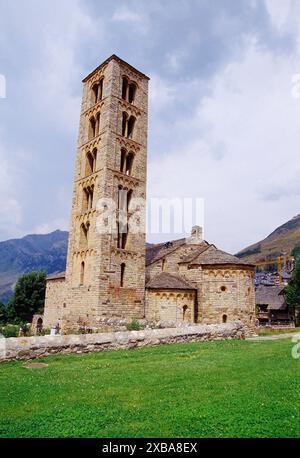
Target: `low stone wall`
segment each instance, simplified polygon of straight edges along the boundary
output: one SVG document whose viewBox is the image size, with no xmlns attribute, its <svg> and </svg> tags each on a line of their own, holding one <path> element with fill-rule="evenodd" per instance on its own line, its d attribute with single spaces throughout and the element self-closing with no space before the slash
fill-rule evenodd
<svg viewBox="0 0 300 458">
<path fill-rule="evenodd" d="M 199 325 L 177 328 L 153 329 L 148 330 L 105 333 L 78 335 L 50 336 L 10 338 L 0 338 L 0 361 L 16 360 L 23 359 L 31 359 L 56 354 L 84 353 L 117 349 L 130 349 L 147 346 L 153 346 L 164 344 L 190 342 L 200 342 L 213 340 L 236 339 L 243 339 L 249 332 L 248 328 L 244 327 L 241 322 L 233 322 L 220 325 Z"/>
</svg>

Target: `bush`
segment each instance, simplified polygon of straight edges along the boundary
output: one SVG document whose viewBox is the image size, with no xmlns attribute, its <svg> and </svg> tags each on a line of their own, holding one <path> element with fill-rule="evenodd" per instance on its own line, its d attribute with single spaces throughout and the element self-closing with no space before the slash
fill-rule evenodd
<svg viewBox="0 0 300 458">
<path fill-rule="evenodd" d="M 2 324 L 6 323 L 7 317 L 7 312 L 6 307 L 0 300 L 0 323 Z"/>
<path fill-rule="evenodd" d="M 30 272 L 25 274 L 19 278 L 15 287 L 13 296 L 9 302 L 7 312 L 9 321 L 31 322 L 32 318 L 34 314 L 43 312 L 45 294 L 46 274 L 44 271 L 39 272 Z"/>
<path fill-rule="evenodd" d="M 127 326 L 126 325 L 128 331 L 137 331 L 141 330 L 141 326 L 139 322 L 137 321 L 139 320 L 134 319 L 130 322 L 132 323 L 128 323 Z"/>
<path fill-rule="evenodd" d="M 3 336 L 7 338 L 12 337 L 18 337 L 19 333 L 20 327 L 19 325 L 13 325 L 9 324 L 0 328 L 0 332 Z"/>
</svg>

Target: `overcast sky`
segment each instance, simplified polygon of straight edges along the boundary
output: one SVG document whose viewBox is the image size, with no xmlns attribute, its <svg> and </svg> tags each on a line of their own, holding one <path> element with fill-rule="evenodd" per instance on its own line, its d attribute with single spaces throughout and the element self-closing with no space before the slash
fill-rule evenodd
<svg viewBox="0 0 300 458">
<path fill-rule="evenodd" d="M 202 197 L 205 201 L 205 239 L 228 251 L 234 252 L 264 237 L 276 227 L 300 212 L 300 98 L 292 97 L 292 77 L 300 73 L 300 0 L 123 0 L 0 0 L 0 73 L 6 77 L 7 99 L 0 99 L 0 240 L 32 233 L 43 233 L 58 229 L 68 229 L 81 94 L 81 79 L 114 52 L 151 77 L 150 88 L 148 169 L 148 197 Z"/>
</svg>

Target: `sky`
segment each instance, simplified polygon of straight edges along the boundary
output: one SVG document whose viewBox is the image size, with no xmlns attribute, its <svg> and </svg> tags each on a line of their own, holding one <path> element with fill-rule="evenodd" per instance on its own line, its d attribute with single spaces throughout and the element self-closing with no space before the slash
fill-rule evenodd
<svg viewBox="0 0 300 458">
<path fill-rule="evenodd" d="M 300 91 L 296 83 L 300 80 L 300 0 L 113 0 L 0 0 L 0 73 L 6 82 L 6 98 L 0 98 L 0 240 L 24 236 L 29 233 L 45 233 L 58 229 L 67 230 L 69 225 L 73 179 L 83 77 L 112 54 L 116 54 L 150 77 L 148 158 L 148 197 L 202 197 L 205 204 L 205 239 L 223 249 L 233 253 L 265 237 L 277 227 L 300 212 Z M 158 236 L 149 236 L 148 241 L 156 241 Z"/>
</svg>

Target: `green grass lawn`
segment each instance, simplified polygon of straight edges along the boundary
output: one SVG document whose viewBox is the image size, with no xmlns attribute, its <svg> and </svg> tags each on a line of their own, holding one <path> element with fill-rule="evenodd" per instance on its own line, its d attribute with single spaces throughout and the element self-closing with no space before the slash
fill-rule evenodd
<svg viewBox="0 0 300 458">
<path fill-rule="evenodd" d="M 168 345 L 153 348 L 44 358 L 39 360 L 50 365 L 42 369 L 26 369 L 24 361 L 4 363 L 0 364 L 0 437 L 202 437 L 300 437 L 300 359 L 294 360 L 291 356 L 291 339 L 285 339 L 278 341 L 257 342 L 243 341 L 223 341 L 203 343 Z"/>
<path fill-rule="evenodd" d="M 297 328 L 286 330 L 273 330 L 275 329 L 269 330 L 264 330 L 263 328 L 259 330 L 256 330 L 256 333 L 260 336 L 267 336 L 278 335 L 294 333 L 299 333 L 300 335 L 300 329 L 298 326 Z"/>
</svg>

